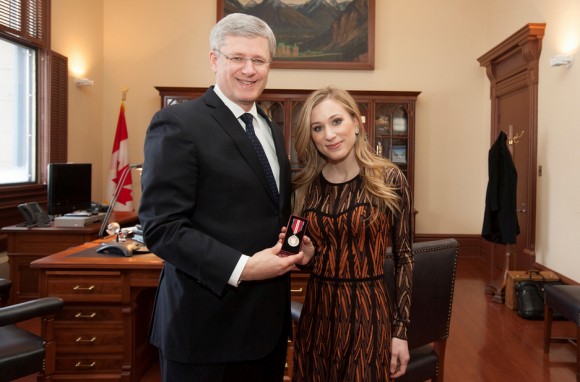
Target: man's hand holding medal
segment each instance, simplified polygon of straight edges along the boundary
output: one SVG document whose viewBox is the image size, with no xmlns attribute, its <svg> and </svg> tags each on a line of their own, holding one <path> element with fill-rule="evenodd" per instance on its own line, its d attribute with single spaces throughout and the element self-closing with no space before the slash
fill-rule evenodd
<svg viewBox="0 0 580 382">
<path fill-rule="evenodd" d="M 309 237 L 305 235 L 307 228 L 307 220 L 293 215 L 289 220 L 288 226 L 282 227 L 278 242 L 273 247 L 262 250 L 249 257 L 240 276 L 240 281 L 262 280 L 279 276 L 296 269 L 301 266 L 305 266 L 311 260 L 315 253 L 315 249 L 313 244 Z"/>
</svg>

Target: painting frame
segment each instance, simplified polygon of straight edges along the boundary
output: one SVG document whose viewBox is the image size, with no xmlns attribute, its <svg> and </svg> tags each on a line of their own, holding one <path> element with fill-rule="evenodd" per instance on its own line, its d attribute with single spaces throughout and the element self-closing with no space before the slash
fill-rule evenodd
<svg viewBox="0 0 580 382">
<path fill-rule="evenodd" d="M 340 61 L 330 60 L 326 61 L 317 59 L 311 60 L 304 58 L 297 60 L 278 58 L 275 56 L 271 64 L 271 68 L 276 69 L 299 69 L 344 70 L 374 70 L 375 52 L 375 28 L 376 0 L 356 0 L 359 1 L 366 1 L 368 10 L 367 29 L 366 27 L 367 37 L 367 51 L 356 60 L 348 61 L 344 60 Z M 217 12 L 216 17 L 218 21 L 226 15 L 226 2 L 229 0 L 217 0 Z M 271 25 L 272 28 L 276 34 L 276 25 Z"/>
</svg>

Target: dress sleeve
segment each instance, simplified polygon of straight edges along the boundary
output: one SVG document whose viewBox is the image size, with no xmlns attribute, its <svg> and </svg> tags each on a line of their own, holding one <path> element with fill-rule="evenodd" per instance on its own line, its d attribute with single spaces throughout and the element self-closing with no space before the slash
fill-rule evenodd
<svg viewBox="0 0 580 382">
<path fill-rule="evenodd" d="M 391 235 L 395 276 L 396 298 L 396 304 L 394 304 L 393 325 L 393 336 L 402 339 L 407 340 L 407 329 L 410 322 L 410 314 L 414 265 L 412 249 L 412 213 L 413 213 L 411 192 L 405 176 L 398 168 L 389 171 L 387 175 L 392 185 L 397 188 L 397 191 L 400 197 L 401 209 L 400 213 L 394 215 Z"/>
</svg>

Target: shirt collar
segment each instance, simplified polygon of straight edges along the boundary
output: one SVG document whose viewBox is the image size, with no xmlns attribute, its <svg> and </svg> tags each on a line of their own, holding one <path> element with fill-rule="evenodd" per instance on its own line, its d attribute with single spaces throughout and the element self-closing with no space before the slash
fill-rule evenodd
<svg viewBox="0 0 580 382">
<path fill-rule="evenodd" d="M 232 112 L 237 118 L 241 118 L 239 117 L 247 112 L 238 105 L 229 99 L 221 90 L 217 84 L 214 85 L 214 90 L 217 95 Z M 258 115 L 257 110 L 256 103 L 254 102 L 249 112 L 256 120 Z"/>
</svg>

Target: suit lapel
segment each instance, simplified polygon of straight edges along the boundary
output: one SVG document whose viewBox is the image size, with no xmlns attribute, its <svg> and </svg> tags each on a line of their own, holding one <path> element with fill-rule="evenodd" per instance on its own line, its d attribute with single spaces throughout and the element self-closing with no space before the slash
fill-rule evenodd
<svg viewBox="0 0 580 382">
<path fill-rule="evenodd" d="M 205 104 L 209 107 L 211 116 L 215 119 L 218 124 L 230 137 L 238 148 L 243 158 L 250 166 L 269 195 L 272 201 L 274 201 L 274 197 L 271 192 L 265 176 L 264 172 L 257 155 L 246 133 L 240 124 L 238 120 L 233 114 L 215 93 L 212 86 L 203 96 Z M 280 163 L 280 152 L 284 152 L 284 145 L 282 136 L 282 145 L 280 146 L 279 137 L 272 131 L 278 160 Z M 258 112 L 267 120 L 270 127 L 272 129 L 270 120 L 259 107 Z"/>
<path fill-rule="evenodd" d="M 285 174 L 288 170 L 286 165 L 288 162 L 287 154 L 285 146 L 285 142 L 283 133 L 278 129 L 273 128 L 271 118 L 260 108 L 262 107 L 257 106 L 258 113 L 266 120 L 271 131 L 274 142 L 276 153 L 277 160 L 279 165 L 279 191 L 280 209 L 282 206 L 282 202 L 286 196 L 285 194 L 288 187 Z"/>
</svg>

